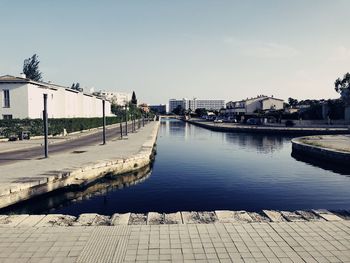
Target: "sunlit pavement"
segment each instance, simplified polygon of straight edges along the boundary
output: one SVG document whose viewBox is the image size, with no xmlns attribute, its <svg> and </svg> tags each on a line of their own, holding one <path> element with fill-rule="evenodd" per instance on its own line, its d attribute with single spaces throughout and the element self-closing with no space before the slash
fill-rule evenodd
<svg viewBox="0 0 350 263">
<path fill-rule="evenodd" d="M 328 222 L 303 222 L 233 223 L 153 225 L 101 226 L 73 227 L 49 227 L 1 228 L 0 235 L 0 262 L 350 262 L 350 221 Z"/>
</svg>

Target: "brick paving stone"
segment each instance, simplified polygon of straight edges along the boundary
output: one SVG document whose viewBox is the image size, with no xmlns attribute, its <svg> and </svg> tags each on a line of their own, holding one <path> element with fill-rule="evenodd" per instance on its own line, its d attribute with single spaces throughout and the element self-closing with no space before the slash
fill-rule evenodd
<svg viewBox="0 0 350 263">
<path fill-rule="evenodd" d="M 303 222 L 237 223 L 194 224 L 180 225 L 128 225 L 106 226 L 82 226 L 66 227 L 62 226 L 40 227 L 37 222 L 36 227 L 12 227 L 0 228 L 0 262 L 21 262 L 16 259 L 22 259 L 26 262 L 54 262 L 159 262 L 163 261 L 178 262 L 188 261 L 205 262 L 350 262 L 350 221 L 313 222 L 301 221 Z"/>
<path fill-rule="evenodd" d="M 0 216 L 0 227 L 16 227 L 18 225 L 28 217 L 30 215 L 24 214 L 22 215 L 14 215 L 4 216 Z"/>
</svg>

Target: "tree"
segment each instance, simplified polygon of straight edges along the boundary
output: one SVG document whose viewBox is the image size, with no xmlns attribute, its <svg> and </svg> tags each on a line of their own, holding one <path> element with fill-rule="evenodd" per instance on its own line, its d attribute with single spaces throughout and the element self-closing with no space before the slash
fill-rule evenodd
<svg viewBox="0 0 350 263">
<path fill-rule="evenodd" d="M 288 103 L 290 106 L 294 106 L 298 105 L 298 100 L 296 99 L 294 99 L 290 97 L 289 99 L 288 97 Z"/>
<path fill-rule="evenodd" d="M 173 111 L 174 114 L 179 115 L 184 115 L 185 111 L 182 107 L 181 105 L 178 105 Z"/>
<path fill-rule="evenodd" d="M 83 92 L 83 88 L 80 88 L 80 84 L 78 83 L 75 84 L 74 82 L 71 87 L 71 89 L 76 90 L 80 92 Z"/>
<path fill-rule="evenodd" d="M 42 79 L 42 74 L 39 70 L 39 64 L 40 62 L 38 57 L 35 53 L 32 57 L 24 60 L 23 71 L 23 72 L 26 76 L 28 78 L 35 81 L 41 81 Z"/>
<path fill-rule="evenodd" d="M 341 97 L 341 98 L 347 106 L 350 106 L 350 73 L 346 73 L 343 78 L 344 79 L 339 78 L 334 82 L 336 92 L 340 93 Z"/>
<path fill-rule="evenodd" d="M 137 105 L 137 100 L 135 92 L 133 90 L 131 102 L 133 105 Z"/>
<path fill-rule="evenodd" d="M 206 115 L 207 115 L 207 110 L 204 108 L 197 108 L 195 111 L 196 114 L 200 117 Z"/>
</svg>

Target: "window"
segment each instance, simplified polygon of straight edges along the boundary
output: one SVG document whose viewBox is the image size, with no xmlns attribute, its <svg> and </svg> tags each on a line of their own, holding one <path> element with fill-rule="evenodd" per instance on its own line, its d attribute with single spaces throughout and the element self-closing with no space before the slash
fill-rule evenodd
<svg viewBox="0 0 350 263">
<path fill-rule="evenodd" d="M 3 115 L 3 119 L 6 120 L 12 120 L 12 115 Z"/>
<path fill-rule="evenodd" d="M 10 106 L 10 95 L 9 90 L 3 90 L 4 96 L 4 106 L 5 108 L 9 108 Z"/>
</svg>

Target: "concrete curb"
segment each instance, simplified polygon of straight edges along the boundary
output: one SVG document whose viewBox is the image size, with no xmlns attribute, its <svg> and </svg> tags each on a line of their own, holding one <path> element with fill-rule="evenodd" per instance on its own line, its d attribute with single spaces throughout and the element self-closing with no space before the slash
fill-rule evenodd
<svg viewBox="0 0 350 263">
<path fill-rule="evenodd" d="M 190 120 L 182 120 L 194 125 L 214 131 L 225 132 L 248 133 L 270 134 L 277 135 L 315 135 L 338 134 L 349 134 L 350 130 L 346 128 L 312 128 L 280 127 L 258 126 L 238 126 L 226 127 L 220 126 L 220 124 L 216 125 L 212 125 L 208 123 L 199 122 Z"/>
<path fill-rule="evenodd" d="M 88 184 L 108 174 L 112 173 L 115 175 L 119 175 L 138 170 L 143 167 L 150 164 L 153 158 L 154 146 L 156 142 L 158 131 L 160 124 L 161 123 L 157 122 L 147 140 L 143 144 L 140 150 L 135 154 L 126 158 L 102 160 L 86 164 L 82 167 L 71 169 L 64 169 L 57 171 L 51 171 L 46 175 L 42 177 L 37 177 L 37 181 L 22 182 L 19 184 L 15 184 L 5 191 L 5 190 L 0 193 L 0 208 L 3 208 L 39 195 L 47 193 L 64 187 Z"/>
<path fill-rule="evenodd" d="M 104 226 L 127 225 L 159 225 L 182 224 L 190 225 L 199 224 L 231 223 L 236 224 L 265 223 L 273 222 L 274 223 L 299 222 L 312 222 L 339 221 L 350 220 L 350 215 L 349 211 L 345 212 L 333 212 L 323 209 L 318 210 L 289 212 L 289 211 L 264 210 L 259 213 L 253 212 L 224 210 L 212 211 L 192 212 L 185 211 L 173 213 L 159 213 L 155 212 L 143 213 L 132 213 L 114 214 L 111 216 L 101 215 L 94 213 L 86 213 L 82 214 L 77 217 L 59 214 L 37 215 L 0 215 L 0 228 L 13 227 L 46 227 L 61 226 L 65 227 L 70 226 Z"/>
<path fill-rule="evenodd" d="M 343 165 L 344 166 L 349 166 L 350 168 L 350 152 L 342 151 L 324 147 L 313 145 L 307 144 L 301 141 L 306 138 L 310 138 L 312 136 L 307 136 L 309 137 L 301 137 L 295 138 L 291 140 L 292 144 L 292 152 L 295 154 L 303 155 L 305 156 L 328 161 L 326 162 L 331 162 Z"/>
</svg>

